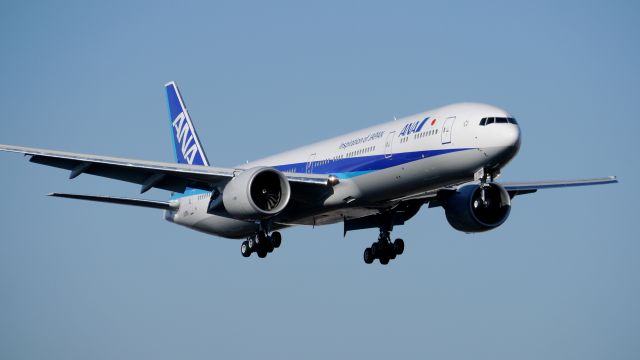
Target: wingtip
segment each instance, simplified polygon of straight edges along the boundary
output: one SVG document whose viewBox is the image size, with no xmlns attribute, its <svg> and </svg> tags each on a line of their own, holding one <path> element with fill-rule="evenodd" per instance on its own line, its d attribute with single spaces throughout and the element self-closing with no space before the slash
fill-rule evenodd
<svg viewBox="0 0 640 360">
<path fill-rule="evenodd" d="M 170 81 L 166 83 L 165 83 L 164 87 L 172 86 L 170 85 L 176 86 L 176 82 L 172 80 L 173 81 Z"/>
</svg>

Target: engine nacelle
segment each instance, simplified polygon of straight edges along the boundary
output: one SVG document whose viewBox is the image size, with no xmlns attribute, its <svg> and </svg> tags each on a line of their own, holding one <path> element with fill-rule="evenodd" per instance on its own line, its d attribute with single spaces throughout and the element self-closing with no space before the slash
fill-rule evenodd
<svg viewBox="0 0 640 360">
<path fill-rule="evenodd" d="M 224 207 L 228 213 L 236 219 L 245 220 L 259 220 L 271 217 L 281 212 L 288 204 L 290 197 L 290 186 L 288 180 L 285 175 L 276 169 L 265 167 L 256 167 L 244 171 L 228 182 L 222 192 L 222 200 Z"/>
<path fill-rule="evenodd" d="M 504 223 L 508 217 L 511 209 L 511 199 L 507 191 L 501 186 L 495 183 L 485 184 L 484 193 L 484 202 L 482 199 L 482 190 L 478 184 L 466 185 L 460 188 L 455 194 L 450 196 L 445 202 L 444 208 L 448 222 L 453 228 L 467 233 L 488 231 L 497 227 Z"/>
</svg>

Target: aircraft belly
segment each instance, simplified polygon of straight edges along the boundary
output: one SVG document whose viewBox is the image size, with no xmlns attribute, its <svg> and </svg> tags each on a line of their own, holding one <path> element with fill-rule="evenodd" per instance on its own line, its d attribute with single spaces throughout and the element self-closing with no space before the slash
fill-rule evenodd
<svg viewBox="0 0 640 360">
<path fill-rule="evenodd" d="M 236 239 L 245 238 L 255 232 L 256 226 L 253 222 L 249 222 L 226 217 L 209 214 L 201 210 L 206 208 L 207 200 L 183 199 L 179 210 L 165 212 L 165 219 L 171 222 L 205 233 L 222 237 Z"/>
<path fill-rule="evenodd" d="M 213 215 L 207 215 L 191 226 L 194 229 L 206 233 L 233 239 L 243 239 L 255 233 L 256 229 L 256 224 L 254 223 Z"/>
<path fill-rule="evenodd" d="M 378 209 L 362 207 L 343 207 L 343 208 L 322 212 L 311 216 L 307 216 L 294 220 L 286 225 L 304 225 L 313 226 L 328 225 L 343 222 L 345 218 L 358 218 L 379 213 Z"/>
</svg>

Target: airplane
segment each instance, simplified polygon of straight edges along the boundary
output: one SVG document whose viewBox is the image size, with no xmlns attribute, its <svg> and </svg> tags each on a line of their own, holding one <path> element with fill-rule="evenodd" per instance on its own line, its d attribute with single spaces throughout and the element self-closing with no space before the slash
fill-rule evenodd
<svg viewBox="0 0 640 360">
<path fill-rule="evenodd" d="M 376 259 L 384 266 L 404 252 L 404 239 L 391 240 L 392 228 L 405 224 L 424 206 L 443 207 L 448 223 L 455 229 L 468 234 L 496 229 L 508 219 L 514 197 L 544 189 L 618 183 L 615 176 L 578 180 L 507 183 L 496 182 L 503 168 L 515 157 L 521 145 L 521 131 L 515 117 L 499 107 L 477 103 L 459 103 L 445 106 L 353 132 L 275 155 L 229 168 L 211 166 L 176 83 L 172 81 L 165 84 L 175 163 L 160 162 L 91 155 L 0 144 L 0 150 L 28 155 L 30 162 L 70 170 L 70 180 L 84 173 L 139 184 L 141 194 L 153 188 L 171 191 L 171 198 L 167 201 L 50 192 L 49 196 L 143 207 L 163 210 L 167 221 L 208 234 L 230 239 L 241 239 L 241 255 L 247 257 L 254 253 L 262 259 L 281 246 L 282 238 L 279 230 L 298 225 L 320 225 L 343 223 L 345 237 L 348 231 L 375 228 L 379 229 L 378 239 L 363 251 L 364 262 L 371 265 Z"/>
</svg>

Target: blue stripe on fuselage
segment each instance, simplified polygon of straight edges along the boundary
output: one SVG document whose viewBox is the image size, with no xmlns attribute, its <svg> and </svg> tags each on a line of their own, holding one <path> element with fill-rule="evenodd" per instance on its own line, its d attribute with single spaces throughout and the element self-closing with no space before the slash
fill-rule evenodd
<svg viewBox="0 0 640 360">
<path fill-rule="evenodd" d="M 309 167 L 307 162 L 273 166 L 279 170 L 285 172 L 323 174 L 331 174 L 341 178 L 350 178 L 376 171 L 431 157 L 461 151 L 468 150 L 471 148 L 458 148 L 456 149 L 446 149 L 396 153 L 388 157 L 382 154 L 378 155 L 363 156 L 333 160 L 324 160 L 314 161 L 312 166 Z"/>
</svg>

